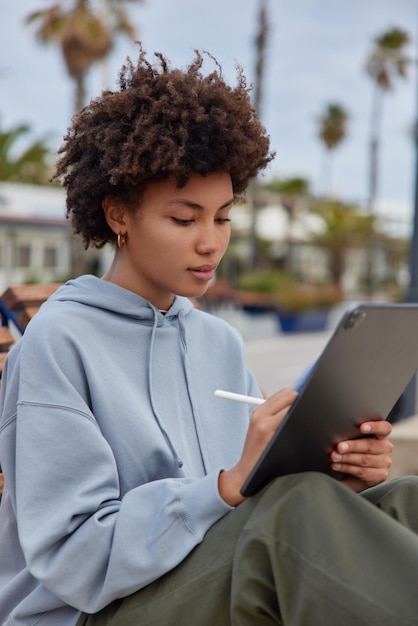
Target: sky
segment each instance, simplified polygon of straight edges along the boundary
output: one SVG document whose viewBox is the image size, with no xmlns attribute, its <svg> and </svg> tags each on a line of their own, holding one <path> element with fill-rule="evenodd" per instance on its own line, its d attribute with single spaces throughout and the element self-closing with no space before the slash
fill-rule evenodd
<svg viewBox="0 0 418 626">
<path fill-rule="evenodd" d="M 332 193 L 345 202 L 365 202 L 368 189 L 368 155 L 373 84 L 363 69 L 376 37 L 396 26 L 407 31 L 411 41 L 407 51 L 411 57 L 418 57 L 418 0 L 267 0 L 269 23 L 261 116 L 277 156 L 264 178 L 301 176 L 308 179 L 315 194 L 328 191 L 322 173 L 324 147 L 318 138 L 318 120 L 329 103 L 337 103 L 349 113 L 348 138 L 336 149 L 333 161 Z M 52 149 L 56 149 L 71 121 L 74 103 L 74 87 L 66 74 L 59 50 L 53 46 L 43 46 L 35 39 L 34 28 L 24 24 L 25 15 L 53 4 L 55 0 L 0 0 L 0 128 L 7 129 L 24 122 L 32 128 L 31 138 L 45 138 Z M 136 31 L 150 57 L 156 50 L 165 54 L 174 66 L 185 66 L 192 60 L 195 49 L 207 50 L 217 58 L 228 81 L 234 82 L 236 63 L 241 65 L 250 82 L 254 79 L 258 0 L 144 0 L 143 4 L 126 3 Z M 407 227 L 411 224 L 414 203 L 416 158 L 411 129 L 417 118 L 418 90 L 415 63 L 411 63 L 407 80 L 397 82 L 395 89 L 385 96 L 379 173 L 378 204 L 380 213 Z M 88 98 L 98 96 L 104 87 L 116 88 L 118 71 L 129 56 L 135 61 L 138 46 L 120 37 L 108 62 L 89 73 Z M 71 0 L 62 0 L 63 5 L 70 4 Z"/>
</svg>

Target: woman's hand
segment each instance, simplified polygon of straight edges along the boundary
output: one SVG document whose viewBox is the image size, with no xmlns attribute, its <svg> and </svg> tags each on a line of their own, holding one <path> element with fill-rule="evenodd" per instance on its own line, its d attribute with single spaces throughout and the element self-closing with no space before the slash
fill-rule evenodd
<svg viewBox="0 0 418 626">
<path fill-rule="evenodd" d="M 383 419 L 375 421 L 367 421 L 361 424 L 360 428 L 361 432 L 372 437 L 343 441 L 338 443 L 335 450 L 331 454 L 331 466 L 333 470 L 349 475 L 342 482 L 354 491 L 359 492 L 367 488 L 383 482 L 388 478 L 388 471 L 392 463 L 390 456 L 394 446 L 388 439 L 392 430 L 391 424 Z"/>
<path fill-rule="evenodd" d="M 291 405 L 298 395 L 294 390 L 286 388 L 277 392 L 267 399 L 264 403 L 253 410 L 252 416 L 240 460 L 234 467 L 221 473 L 218 484 L 219 492 L 224 501 L 231 506 L 236 506 L 245 499 L 240 492 L 242 486 Z"/>
</svg>

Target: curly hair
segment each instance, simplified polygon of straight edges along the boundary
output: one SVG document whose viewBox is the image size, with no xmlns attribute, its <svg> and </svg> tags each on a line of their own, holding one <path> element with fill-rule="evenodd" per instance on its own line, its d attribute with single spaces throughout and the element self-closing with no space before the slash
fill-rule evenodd
<svg viewBox="0 0 418 626">
<path fill-rule="evenodd" d="M 130 205 L 136 204 L 147 184 L 175 176 L 179 189 L 186 184 L 191 174 L 198 173 L 204 176 L 221 170 L 230 174 L 235 196 L 242 194 L 251 179 L 272 160 L 274 155 L 269 151 L 269 139 L 251 104 L 247 84 L 241 68 L 237 66 L 237 85 L 233 88 L 224 82 L 220 66 L 210 54 L 206 53 L 216 64 L 216 70 L 206 75 L 202 74 L 203 56 L 196 50 L 193 62 L 184 70 L 170 68 L 169 63 L 161 53 L 154 53 L 159 60 L 158 67 L 150 64 L 141 46 L 136 68 L 129 58 L 119 73 L 119 91 L 105 91 L 75 115 L 61 146 L 54 179 L 60 180 L 66 189 L 66 216 L 71 219 L 74 232 L 81 235 L 86 248 L 92 245 L 98 248 L 109 242 L 114 243 L 116 236 L 107 224 L 102 207 L 103 197 L 110 195 Z"/>
</svg>

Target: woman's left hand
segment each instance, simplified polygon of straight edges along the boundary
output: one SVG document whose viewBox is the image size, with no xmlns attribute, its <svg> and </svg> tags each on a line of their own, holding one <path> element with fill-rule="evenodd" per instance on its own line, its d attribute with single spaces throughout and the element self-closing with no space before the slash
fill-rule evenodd
<svg viewBox="0 0 418 626">
<path fill-rule="evenodd" d="M 394 446 L 388 439 L 392 430 L 391 424 L 383 419 L 375 421 L 366 421 L 360 425 L 360 431 L 364 434 L 373 436 L 352 440 L 347 440 L 338 443 L 335 450 L 331 454 L 331 466 L 333 470 L 349 475 L 342 482 L 354 491 L 358 492 L 383 482 L 388 478 L 388 472 L 392 462 L 390 457 Z"/>
</svg>

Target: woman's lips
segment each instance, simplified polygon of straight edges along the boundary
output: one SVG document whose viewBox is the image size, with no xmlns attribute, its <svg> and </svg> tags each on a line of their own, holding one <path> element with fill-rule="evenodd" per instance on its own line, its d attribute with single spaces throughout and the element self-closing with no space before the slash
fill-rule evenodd
<svg viewBox="0 0 418 626">
<path fill-rule="evenodd" d="M 212 279 L 215 273 L 216 267 L 214 266 L 204 265 L 206 266 L 202 266 L 194 268 L 189 268 L 189 272 L 197 279 L 203 281 L 208 281 Z"/>
</svg>

